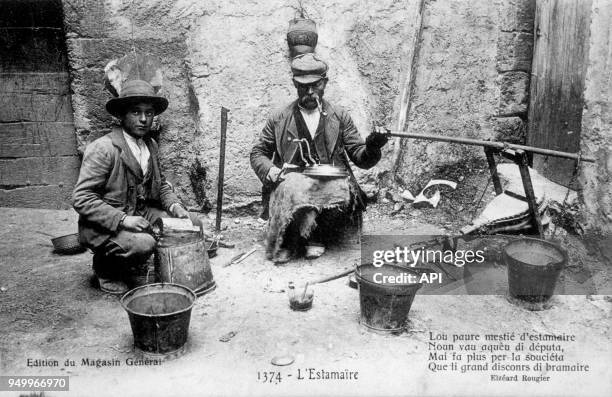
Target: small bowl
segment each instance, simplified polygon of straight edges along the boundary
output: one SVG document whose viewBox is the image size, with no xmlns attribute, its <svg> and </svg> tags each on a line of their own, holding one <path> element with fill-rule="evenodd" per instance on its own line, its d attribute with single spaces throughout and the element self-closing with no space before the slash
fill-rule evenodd
<svg viewBox="0 0 612 397">
<path fill-rule="evenodd" d="M 309 291 L 304 298 L 304 300 L 301 300 L 301 295 L 290 298 L 290 308 L 295 311 L 306 311 L 311 309 L 313 301 L 314 295 L 314 291 Z"/>
<path fill-rule="evenodd" d="M 79 243 L 79 233 L 74 233 L 50 239 L 54 247 L 54 252 L 65 255 L 71 255 L 81 253 L 87 249 Z"/>
</svg>

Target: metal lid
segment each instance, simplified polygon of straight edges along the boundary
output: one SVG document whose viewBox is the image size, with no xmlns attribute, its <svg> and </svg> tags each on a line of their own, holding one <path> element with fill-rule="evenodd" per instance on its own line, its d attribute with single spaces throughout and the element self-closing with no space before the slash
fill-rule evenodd
<svg viewBox="0 0 612 397">
<path fill-rule="evenodd" d="M 327 164 L 321 164 L 317 165 L 311 166 L 304 168 L 303 174 L 309 176 L 317 178 L 317 177 L 324 178 L 336 178 L 347 177 L 348 173 L 345 168 L 331 165 Z"/>
</svg>

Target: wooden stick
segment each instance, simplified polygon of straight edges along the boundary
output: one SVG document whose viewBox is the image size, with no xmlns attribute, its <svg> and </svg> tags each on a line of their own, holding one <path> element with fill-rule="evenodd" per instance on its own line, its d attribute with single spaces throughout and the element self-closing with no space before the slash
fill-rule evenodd
<svg viewBox="0 0 612 397">
<path fill-rule="evenodd" d="M 309 283 L 307 282 L 305 285 L 304 290 L 302 294 L 301 300 L 299 301 L 303 302 L 304 302 L 304 301 L 306 294 Z"/>
<path fill-rule="evenodd" d="M 323 283 L 337 279 L 346 276 L 355 271 L 355 269 L 350 268 L 352 269 L 345 270 L 340 273 L 335 275 L 329 276 L 313 281 L 308 282 L 307 285 L 309 284 L 311 285 Z"/>
</svg>

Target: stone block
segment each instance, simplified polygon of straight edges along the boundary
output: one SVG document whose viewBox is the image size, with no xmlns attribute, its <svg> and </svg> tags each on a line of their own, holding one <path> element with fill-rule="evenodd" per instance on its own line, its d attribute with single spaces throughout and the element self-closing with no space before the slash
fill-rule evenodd
<svg viewBox="0 0 612 397">
<path fill-rule="evenodd" d="M 5 187 L 28 186 L 53 185 L 64 186 L 74 185 L 78 177 L 80 166 L 80 160 L 78 156 L 72 156 L 40 157 L 31 157 L 11 159 L 0 159 L 0 168 L 3 172 L 0 176 L 0 188 Z"/>
<path fill-rule="evenodd" d="M 512 32 L 516 31 L 533 33 L 535 17 L 536 0 L 507 0 L 502 3 L 500 19 L 500 30 L 503 32 Z"/>
<path fill-rule="evenodd" d="M 62 21 L 60 9 L 57 1 L 51 0 L 21 0 L 17 1 L 2 1 L 2 14 L 0 17 L 0 27 L 62 27 Z"/>
<path fill-rule="evenodd" d="M 15 28 L 8 30 L 3 30 L 0 36 L 0 72 L 4 73 L 11 72 L 64 72 L 67 64 L 66 52 L 64 42 L 63 32 L 57 29 L 37 28 Z"/>
<path fill-rule="evenodd" d="M 71 36 L 86 37 L 99 37 L 104 36 L 108 29 L 112 29 L 112 25 L 108 23 L 108 15 L 105 9 L 108 2 L 95 0 L 70 0 L 68 1 L 62 1 L 64 16 L 64 24 L 66 32 Z"/>
<path fill-rule="evenodd" d="M 26 186 L 17 188 L 5 189 L 0 188 L 0 206 L 7 207 L 38 208 L 61 209 L 68 209 L 72 208 L 71 201 L 72 192 L 74 187 L 74 183 L 66 185 Z"/>
<path fill-rule="evenodd" d="M 501 32 L 498 37 L 497 50 L 497 63 L 496 67 L 499 72 L 516 71 L 518 70 L 527 72 L 531 72 L 531 68 L 533 53 L 533 34 L 521 32 Z"/>
<path fill-rule="evenodd" d="M 55 156 L 63 156 L 76 155 L 77 153 L 75 134 L 75 129 L 72 123 L 68 122 L 19 122 L 15 123 L 0 123 L 0 136 L 2 136 L 0 143 L 0 157 L 5 158 L 28 157 Z"/>
<path fill-rule="evenodd" d="M 498 116 L 505 116 L 526 115 L 529 103 L 529 85 L 530 77 L 528 73 L 518 71 L 501 74 L 498 79 L 498 83 L 500 91 L 500 96 L 498 106 Z"/>
<path fill-rule="evenodd" d="M 31 94 L 16 94 L 4 95 L 0 97 L 0 122 L 5 123 L 27 121 L 38 122 L 42 121 L 59 122 L 68 122 L 72 121 L 72 107 L 69 95 L 38 94 L 33 93 Z"/>
<path fill-rule="evenodd" d="M 494 131 L 494 140 L 499 141 L 503 141 L 518 144 L 524 144 L 526 137 L 526 124 L 520 117 L 499 117 L 494 119 L 493 127 Z"/>
<path fill-rule="evenodd" d="M 4 94 L 29 94 L 33 93 L 42 94 L 46 94 L 65 95 L 69 94 L 69 74 L 65 72 L 53 73 L 44 73 L 28 72 L 24 73 L 18 72 L 13 73 L 4 73 L 0 79 L 0 91 Z"/>
</svg>

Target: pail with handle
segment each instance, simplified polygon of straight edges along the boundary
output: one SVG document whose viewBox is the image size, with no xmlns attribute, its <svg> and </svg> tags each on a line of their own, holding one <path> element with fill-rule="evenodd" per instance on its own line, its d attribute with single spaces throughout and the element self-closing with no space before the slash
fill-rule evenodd
<svg viewBox="0 0 612 397">
<path fill-rule="evenodd" d="M 134 346 L 136 351 L 148 357 L 163 359 L 183 354 L 187 342 L 191 311 L 196 299 L 195 294 L 189 289 L 181 285 L 165 283 L 155 283 L 136 288 L 126 293 L 121 299 L 121 305 L 127 311 L 134 339 Z"/>
<path fill-rule="evenodd" d="M 197 232 L 186 232 L 165 232 L 158 242 L 155 252 L 155 267 L 160 281 L 179 284 L 187 287 L 194 291 L 198 297 L 211 291 L 216 287 L 211 268 L 207 251 L 208 247 L 203 236 Z"/>
<path fill-rule="evenodd" d="M 509 294 L 510 302 L 521 304 L 531 310 L 541 310 L 547 308 L 550 299 L 554 293 L 557 281 L 562 270 L 567 264 L 567 252 L 557 245 L 551 242 L 534 238 L 521 238 L 506 245 L 503 250 L 503 260 L 507 267 Z"/>
<path fill-rule="evenodd" d="M 405 329 L 409 312 L 416 294 L 421 285 L 418 281 L 419 274 L 407 268 L 388 264 L 378 267 L 369 264 L 358 266 L 356 273 L 360 299 L 360 308 L 361 312 L 360 323 L 369 329 L 389 333 L 398 333 Z"/>
</svg>

